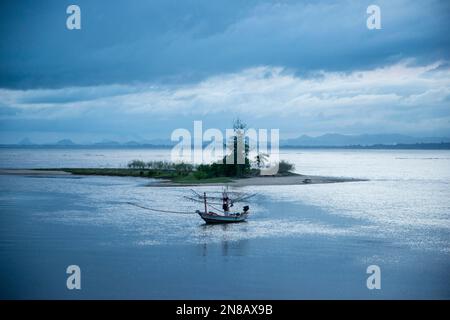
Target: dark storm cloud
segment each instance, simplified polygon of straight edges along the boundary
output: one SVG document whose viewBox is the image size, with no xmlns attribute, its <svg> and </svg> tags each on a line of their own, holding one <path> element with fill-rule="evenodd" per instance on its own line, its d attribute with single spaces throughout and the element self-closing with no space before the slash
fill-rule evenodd
<svg viewBox="0 0 450 320">
<path fill-rule="evenodd" d="M 174 84 L 198 81 L 210 76 L 262 65 L 282 66 L 302 75 L 313 73 L 317 70 L 349 72 L 358 69 L 368 69 L 410 58 L 421 64 L 449 57 L 449 44 L 450 6 L 447 1 L 250 1 L 171 0 L 151 1 L 138 0 L 128 1 L 33 1 L 2 1 L 0 13 L 0 87 L 20 89 L 39 88 L 60 88 L 70 86 L 90 86 L 144 82 Z M 65 26 L 67 5 L 75 3 L 82 8 L 82 31 L 68 31 Z M 369 31 L 366 27 L 366 7 L 373 2 L 381 6 L 382 14 L 382 31 Z"/>
</svg>

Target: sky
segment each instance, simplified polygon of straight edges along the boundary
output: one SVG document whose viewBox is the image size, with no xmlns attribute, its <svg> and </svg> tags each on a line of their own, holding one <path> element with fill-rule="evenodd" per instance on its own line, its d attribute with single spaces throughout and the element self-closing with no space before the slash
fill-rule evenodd
<svg viewBox="0 0 450 320">
<path fill-rule="evenodd" d="M 338 1 L 186 0 L 182 1 L 162 0 L 105 1 L 95 0 L 49 1 L 7 0 L 0 3 L 0 143 L 15 143 L 26 137 L 40 144 L 68 138 L 80 144 L 104 140 L 128 141 L 133 140 L 169 139 L 172 131 L 178 128 L 193 130 L 193 120 L 202 120 L 204 128 L 229 128 L 235 118 L 240 118 L 253 128 L 279 129 L 281 138 L 330 133 L 353 134 L 380 134 L 397 133 L 415 136 L 450 136 L 450 2 L 443 0 Z M 81 8 L 81 30 L 69 30 L 66 26 L 66 9 L 72 3 Z M 366 8 L 373 3 L 381 8 L 381 30 L 368 30 Z"/>
</svg>

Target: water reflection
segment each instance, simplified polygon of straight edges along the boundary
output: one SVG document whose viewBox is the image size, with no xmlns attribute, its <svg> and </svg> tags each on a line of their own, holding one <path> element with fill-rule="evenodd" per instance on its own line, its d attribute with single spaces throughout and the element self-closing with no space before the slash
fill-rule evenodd
<svg viewBox="0 0 450 320">
<path fill-rule="evenodd" d="M 245 256 L 247 252 L 249 240 L 245 239 L 233 240 L 233 236 L 229 232 L 234 232 L 233 228 L 237 225 L 223 224 L 205 224 L 200 225 L 202 238 L 200 246 L 201 250 L 201 254 L 203 257 L 207 257 L 210 251 L 213 254 L 217 254 L 217 247 L 220 246 L 220 251 L 221 255 L 225 257 L 232 256 Z M 220 234 L 220 240 L 214 239 L 215 241 L 211 242 L 210 239 L 212 233 Z M 239 232 L 247 232 L 246 228 L 242 228 Z M 238 224 L 241 226 L 248 223 L 247 222 L 243 222 Z"/>
</svg>

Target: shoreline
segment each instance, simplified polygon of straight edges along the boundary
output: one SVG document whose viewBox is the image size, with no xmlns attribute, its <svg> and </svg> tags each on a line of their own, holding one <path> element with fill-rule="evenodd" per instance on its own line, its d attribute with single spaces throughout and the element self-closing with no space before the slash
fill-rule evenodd
<svg viewBox="0 0 450 320">
<path fill-rule="evenodd" d="M 148 177 L 142 176 L 142 178 L 149 178 L 159 180 L 158 182 L 148 184 L 149 187 L 181 187 L 204 186 L 220 186 L 225 184 L 234 187 L 257 186 L 274 186 L 278 185 L 282 186 L 293 185 L 323 184 L 330 183 L 357 182 L 368 181 L 368 179 L 362 179 L 343 177 L 320 176 L 296 174 L 290 174 L 292 175 L 278 176 L 261 176 L 235 179 L 231 178 L 223 181 L 216 181 L 200 180 L 197 182 L 178 182 L 163 178 Z M 82 174 L 74 174 L 63 169 L 0 169 L 0 175 L 12 175 L 35 176 L 58 175 L 84 175 Z M 101 176 L 128 176 L 126 175 L 94 174 Z M 140 177 L 133 175 L 128 175 L 134 177 Z M 83 174 L 86 176 L 91 174 Z"/>
<path fill-rule="evenodd" d="M 0 169 L 0 175 L 28 175 L 35 176 L 56 175 L 72 175 L 70 174 L 72 173 L 61 170 L 53 169 L 49 170 L 31 169 Z"/>
<path fill-rule="evenodd" d="M 319 176 L 307 175 L 291 175 L 287 176 L 262 176 L 245 178 L 233 179 L 229 182 L 225 183 L 188 183 L 190 184 L 173 182 L 169 180 L 149 184 L 148 187 L 170 187 L 215 186 L 220 186 L 225 184 L 232 187 L 261 186 L 279 186 L 300 185 L 321 184 L 336 183 L 369 181 L 366 179 L 362 179 L 342 177 Z"/>
</svg>

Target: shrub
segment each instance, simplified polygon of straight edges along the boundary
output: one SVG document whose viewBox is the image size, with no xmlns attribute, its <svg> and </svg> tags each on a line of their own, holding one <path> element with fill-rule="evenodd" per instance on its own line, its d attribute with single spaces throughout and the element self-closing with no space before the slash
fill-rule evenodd
<svg viewBox="0 0 450 320">
<path fill-rule="evenodd" d="M 176 164 L 165 161 L 150 161 L 146 163 L 146 167 L 149 169 L 160 170 L 173 170 Z"/>
<path fill-rule="evenodd" d="M 128 168 L 137 169 L 144 169 L 146 166 L 145 162 L 140 160 L 133 160 L 127 164 Z"/>
<path fill-rule="evenodd" d="M 193 169 L 193 165 L 186 163 L 182 162 L 173 165 L 174 169 L 178 175 L 182 175 L 185 176 L 189 174 Z"/>
<path fill-rule="evenodd" d="M 295 165 L 284 160 L 281 160 L 279 163 L 279 168 L 278 173 L 283 174 L 288 173 L 294 170 L 295 169 Z"/>
<path fill-rule="evenodd" d="M 198 170 L 194 172 L 194 177 L 197 179 L 205 179 L 209 177 L 207 173 L 203 171 L 198 171 Z"/>
</svg>

